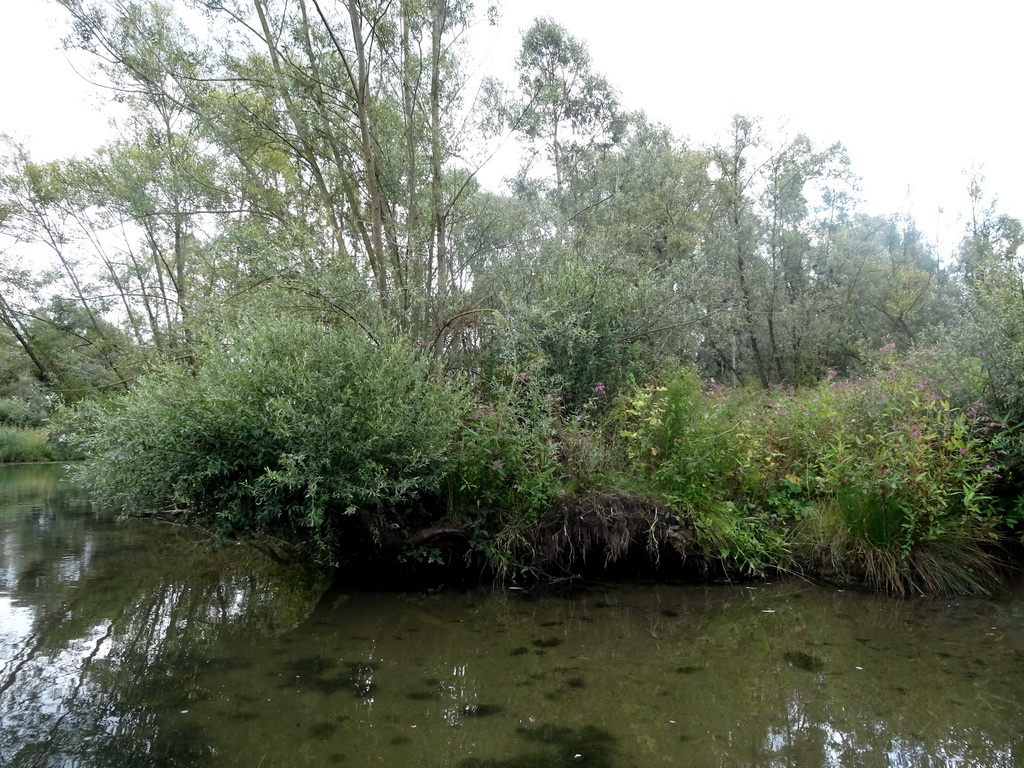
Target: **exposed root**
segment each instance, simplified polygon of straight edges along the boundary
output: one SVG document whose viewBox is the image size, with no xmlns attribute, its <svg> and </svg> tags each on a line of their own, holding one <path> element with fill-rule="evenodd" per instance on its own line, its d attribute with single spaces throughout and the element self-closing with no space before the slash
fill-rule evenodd
<svg viewBox="0 0 1024 768">
<path fill-rule="evenodd" d="M 575 498 L 550 514 L 535 530 L 531 542 L 535 557 L 535 566 L 542 571 L 557 569 L 572 571 L 595 556 L 602 558 L 604 567 L 610 566 L 628 553 L 644 552 L 653 564 L 658 564 L 665 548 L 673 549 L 684 561 L 688 555 L 696 554 L 696 538 L 692 530 L 685 526 L 673 509 L 656 503 L 644 497 L 617 490 L 607 490 Z"/>
</svg>

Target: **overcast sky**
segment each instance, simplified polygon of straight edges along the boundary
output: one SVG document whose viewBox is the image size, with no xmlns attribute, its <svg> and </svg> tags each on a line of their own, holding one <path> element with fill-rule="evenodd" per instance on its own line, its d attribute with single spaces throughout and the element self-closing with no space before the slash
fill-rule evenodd
<svg viewBox="0 0 1024 768">
<path fill-rule="evenodd" d="M 763 117 L 769 127 L 784 125 L 790 133 L 804 132 L 820 147 L 838 140 L 847 145 L 855 173 L 861 176 L 865 210 L 872 213 L 912 212 L 929 238 L 939 232 L 938 209 L 944 207 L 943 226 L 947 234 L 966 210 L 967 171 L 980 168 L 1003 211 L 1024 218 L 1024 154 L 1021 147 L 1024 4 L 1007 0 L 975 0 L 969 5 L 920 0 L 737 0 L 682 3 L 651 0 L 505 0 L 500 28 L 480 31 L 475 63 L 481 72 L 507 77 L 523 30 L 536 15 L 549 15 L 589 45 L 594 66 L 619 90 L 626 109 L 641 109 L 697 144 L 720 138 L 735 112 Z M 38 159 L 88 151 L 103 138 L 108 118 L 58 46 L 65 29 L 59 7 L 44 0 L 2 0 L 0 7 L 0 130 L 26 138 Z"/>
</svg>

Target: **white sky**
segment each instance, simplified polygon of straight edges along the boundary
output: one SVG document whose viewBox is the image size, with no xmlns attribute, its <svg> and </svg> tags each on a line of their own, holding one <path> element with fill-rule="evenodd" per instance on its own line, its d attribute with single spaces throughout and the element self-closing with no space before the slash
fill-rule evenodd
<svg viewBox="0 0 1024 768">
<path fill-rule="evenodd" d="M 979 168 L 1004 212 L 1024 218 L 1024 151 L 1021 146 L 1024 4 L 1011 0 L 974 0 L 970 5 L 924 0 L 710 0 L 689 3 L 643 0 L 506 0 L 499 30 L 482 30 L 478 65 L 483 72 L 509 79 L 521 32 L 536 15 L 549 15 L 589 45 L 594 67 L 619 89 L 624 107 L 641 110 L 698 144 L 721 137 L 735 112 L 764 117 L 768 127 L 784 125 L 789 133 L 805 132 L 820 148 L 838 139 L 847 145 L 855 173 L 861 176 L 865 211 L 873 213 L 912 212 L 926 235 L 945 249 L 967 205 L 967 171 Z M 102 141 L 108 123 L 99 99 L 74 71 L 58 44 L 65 31 L 61 9 L 44 0 L 0 0 L 0 130 L 26 138 L 37 159 L 87 152 Z"/>
</svg>

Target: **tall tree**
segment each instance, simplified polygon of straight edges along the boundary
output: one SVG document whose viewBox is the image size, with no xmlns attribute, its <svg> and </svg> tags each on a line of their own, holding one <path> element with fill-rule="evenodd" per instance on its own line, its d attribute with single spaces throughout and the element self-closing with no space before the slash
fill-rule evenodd
<svg viewBox="0 0 1024 768">
<path fill-rule="evenodd" d="M 515 67 L 519 75 L 519 97 L 511 104 L 511 114 L 515 115 L 515 127 L 529 140 L 542 146 L 554 172 L 556 196 L 560 199 L 572 175 L 579 171 L 583 153 L 608 148 L 620 139 L 623 126 L 616 92 L 603 75 L 593 71 L 589 52 L 585 44 L 569 34 L 566 29 L 549 18 L 537 18 L 524 34 Z"/>
<path fill-rule="evenodd" d="M 201 30 L 194 18 L 187 27 L 175 19 L 172 5 L 115 0 L 86 4 L 85 0 L 61 0 L 75 18 L 79 44 L 94 52 L 119 87 L 138 96 L 140 108 L 161 112 L 163 104 L 172 104 L 207 143 L 206 153 L 219 153 L 239 217 L 268 236 L 302 278 L 300 290 L 337 304 L 337 295 L 360 296 L 360 285 L 372 285 L 377 306 L 409 333 L 443 326 L 452 280 L 449 227 L 452 210 L 469 190 L 465 184 L 448 185 L 460 139 L 456 123 L 463 79 L 458 66 L 461 35 L 472 19 L 470 3 L 456 0 L 380 4 L 359 0 L 330 5 L 314 0 L 197 1 L 208 26 Z M 365 312 L 365 297 L 345 300 L 353 314 Z"/>
</svg>

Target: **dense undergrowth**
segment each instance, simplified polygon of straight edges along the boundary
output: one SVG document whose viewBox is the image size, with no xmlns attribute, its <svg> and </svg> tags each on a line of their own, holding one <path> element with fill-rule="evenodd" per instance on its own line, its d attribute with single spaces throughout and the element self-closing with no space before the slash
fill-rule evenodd
<svg viewBox="0 0 1024 768">
<path fill-rule="evenodd" d="M 0 424 L 0 463 L 45 462 L 66 460 L 70 457 L 62 446 L 50 440 L 48 432 L 44 428 L 33 427 L 9 426 Z"/>
<path fill-rule="evenodd" d="M 486 381 L 433 373 L 428 356 L 416 345 L 382 344 L 303 322 L 254 327 L 206 346 L 190 367 L 164 367 L 118 398 L 81 404 L 68 423 L 77 449 L 89 457 L 80 472 L 99 501 L 134 513 L 168 510 L 226 536 L 263 536 L 324 562 L 348 564 L 381 559 L 441 562 L 453 550 L 504 578 L 572 572 L 587 562 L 605 562 L 639 550 L 654 562 L 671 550 L 677 562 L 710 563 L 726 573 L 756 576 L 779 570 L 897 592 L 985 592 L 1001 573 L 1001 545 L 1017 537 L 1021 505 L 1014 491 L 1021 454 L 1017 431 L 985 403 L 970 398 L 971 386 L 948 387 L 926 372 L 937 367 L 929 357 L 900 358 L 892 346 L 881 349 L 871 369 L 857 380 L 841 381 L 831 374 L 815 386 L 796 389 L 710 388 L 691 368 L 668 364 L 646 381 L 621 386 L 616 393 L 597 381 L 586 403 L 566 409 L 557 380 L 508 365 Z"/>
</svg>

